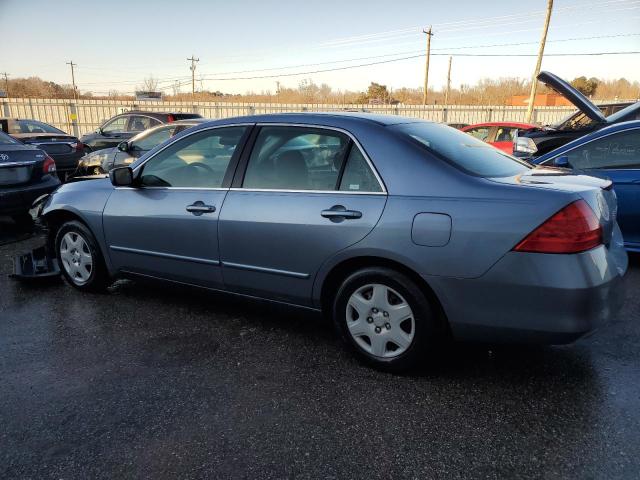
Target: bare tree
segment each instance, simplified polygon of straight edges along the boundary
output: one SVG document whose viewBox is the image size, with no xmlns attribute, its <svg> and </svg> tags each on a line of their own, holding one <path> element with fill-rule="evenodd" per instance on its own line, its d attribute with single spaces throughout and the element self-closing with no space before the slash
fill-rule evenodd
<svg viewBox="0 0 640 480">
<path fill-rule="evenodd" d="M 143 82 L 142 86 L 140 90 L 148 92 L 153 92 L 157 90 L 158 84 L 158 80 L 156 79 L 151 75 L 148 76 L 150 77 L 146 77 Z"/>
</svg>

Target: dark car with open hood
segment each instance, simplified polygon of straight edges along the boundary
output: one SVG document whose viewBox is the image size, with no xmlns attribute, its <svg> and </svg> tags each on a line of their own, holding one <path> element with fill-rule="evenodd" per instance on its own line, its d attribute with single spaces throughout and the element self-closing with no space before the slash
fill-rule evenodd
<svg viewBox="0 0 640 480">
<path fill-rule="evenodd" d="M 640 102 L 597 105 L 593 103 L 579 91 L 562 79 L 550 72 L 542 71 L 537 78 L 548 87 L 562 95 L 577 107 L 578 111 L 556 125 L 532 129 L 518 134 L 514 141 L 513 154 L 519 158 L 528 159 L 536 158 L 589 133 L 611 125 L 623 122 L 640 119 Z"/>
<path fill-rule="evenodd" d="M 53 159 L 44 151 L 33 146 L 24 144 L 0 131 L 0 215 L 9 215 L 18 223 L 31 222 L 29 212 L 35 200 L 42 196 L 50 193 L 61 184 L 56 174 L 56 165 Z"/>
</svg>

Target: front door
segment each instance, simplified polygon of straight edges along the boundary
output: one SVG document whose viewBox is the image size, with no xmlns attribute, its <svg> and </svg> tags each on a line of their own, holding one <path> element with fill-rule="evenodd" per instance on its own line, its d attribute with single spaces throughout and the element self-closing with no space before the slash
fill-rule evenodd
<svg viewBox="0 0 640 480">
<path fill-rule="evenodd" d="M 349 136 L 336 130 L 297 126 L 262 126 L 247 160 L 244 177 L 228 194 L 220 216 L 219 239 L 225 286 L 234 291 L 301 304 L 310 304 L 314 278 L 322 263 L 339 251 L 361 240 L 372 230 L 382 213 L 386 200 L 383 187 L 360 149 Z"/>
<path fill-rule="evenodd" d="M 120 270 L 144 274 L 216 288 L 222 286 L 218 247 L 218 218 L 227 190 L 225 183 L 230 181 L 230 175 L 248 126 L 234 126 L 202 130 L 179 139 L 156 154 L 136 170 L 137 188 L 116 188 L 110 197 L 103 213 L 103 221 L 106 240 L 113 265 Z"/>
</svg>

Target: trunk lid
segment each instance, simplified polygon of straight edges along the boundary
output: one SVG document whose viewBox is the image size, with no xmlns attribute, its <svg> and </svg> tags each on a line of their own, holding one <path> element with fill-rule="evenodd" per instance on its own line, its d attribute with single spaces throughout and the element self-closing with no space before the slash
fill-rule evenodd
<svg viewBox="0 0 640 480">
<path fill-rule="evenodd" d="M 488 179 L 494 182 L 508 184 L 573 193 L 584 199 L 597 216 L 603 229 L 603 239 L 605 244 L 610 243 L 616 223 L 617 211 L 617 200 L 612 181 L 583 174 L 566 169 L 547 167 L 537 167 L 515 177 L 494 178 Z"/>
<path fill-rule="evenodd" d="M 39 179 L 42 175 L 42 171 L 45 158 L 45 154 L 40 150 L 19 145 L 5 145 L 0 150 L 0 187 L 24 184 Z"/>
<path fill-rule="evenodd" d="M 19 134 L 12 134 L 13 137 L 28 145 L 32 145 L 45 151 L 51 155 L 60 155 L 69 154 L 75 152 L 78 141 L 76 137 L 66 134 L 44 133 L 23 133 Z"/>
<path fill-rule="evenodd" d="M 557 76 L 549 72 L 541 71 L 537 77 L 537 79 L 551 89 L 562 95 L 586 115 L 593 120 L 597 122 L 606 122 L 605 117 L 599 108 L 592 103 L 589 99 L 580 92 L 565 81 Z"/>
</svg>

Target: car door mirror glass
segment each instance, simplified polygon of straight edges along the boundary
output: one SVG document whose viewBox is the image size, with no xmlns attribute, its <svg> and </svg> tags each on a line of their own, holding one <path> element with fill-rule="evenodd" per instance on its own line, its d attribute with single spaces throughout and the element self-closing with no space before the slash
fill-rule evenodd
<svg viewBox="0 0 640 480">
<path fill-rule="evenodd" d="M 553 164 L 555 167 L 566 168 L 570 168 L 570 164 L 567 155 L 560 155 L 553 160 Z"/>
<path fill-rule="evenodd" d="M 126 141 L 119 143 L 117 147 L 118 149 L 119 150 L 123 152 L 127 152 L 130 150 L 130 146 L 128 142 Z"/>
<path fill-rule="evenodd" d="M 109 172 L 109 176 L 112 184 L 117 187 L 129 186 L 133 186 L 133 170 L 129 167 L 122 167 L 118 168 L 114 168 Z"/>
</svg>

